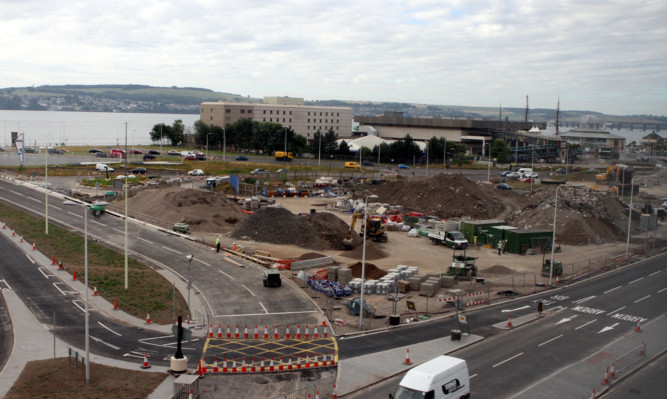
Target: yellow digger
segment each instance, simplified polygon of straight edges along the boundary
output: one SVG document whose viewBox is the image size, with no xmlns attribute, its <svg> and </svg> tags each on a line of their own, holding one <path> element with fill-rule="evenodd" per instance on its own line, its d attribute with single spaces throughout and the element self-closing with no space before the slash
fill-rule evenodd
<svg viewBox="0 0 667 399">
<path fill-rule="evenodd" d="M 364 224 L 358 236 L 364 237 L 364 230 L 366 230 L 367 237 L 376 242 L 386 243 L 388 241 L 388 237 L 385 231 L 385 224 L 380 216 L 371 215 L 366 217 L 365 223 L 366 229 L 364 229 Z M 354 231 L 357 219 L 364 217 L 360 215 L 355 210 L 347 237 L 344 238 L 343 243 L 347 249 L 353 249 L 354 245 L 353 241 Z"/>
</svg>

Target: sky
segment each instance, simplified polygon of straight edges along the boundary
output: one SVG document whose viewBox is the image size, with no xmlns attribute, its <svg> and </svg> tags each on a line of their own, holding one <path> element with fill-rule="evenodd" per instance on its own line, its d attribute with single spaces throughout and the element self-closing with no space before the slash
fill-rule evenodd
<svg viewBox="0 0 667 399">
<path fill-rule="evenodd" d="M 618 115 L 646 114 L 667 115 L 667 0 L 412 0 L 408 1 L 352 0 L 321 1 L 313 0 L 171 0 L 91 0 L 0 0 L 0 88 L 68 84 L 144 84 L 154 86 L 198 87 L 251 97 L 278 96 L 302 97 L 308 100 L 351 100 L 494 107 L 525 107 L 528 95 L 530 108 L 555 108 L 559 98 L 561 110 L 586 110 Z"/>
</svg>

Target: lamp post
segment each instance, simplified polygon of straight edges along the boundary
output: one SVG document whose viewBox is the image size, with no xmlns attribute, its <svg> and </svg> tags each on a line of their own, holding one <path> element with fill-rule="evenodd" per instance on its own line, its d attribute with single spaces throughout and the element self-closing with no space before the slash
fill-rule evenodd
<svg viewBox="0 0 667 399">
<path fill-rule="evenodd" d="M 206 157 L 208 160 L 208 145 L 209 137 L 210 133 L 207 133 L 206 136 Z"/>
<path fill-rule="evenodd" d="M 634 176 L 631 180 L 631 193 L 629 206 L 628 221 L 628 228 L 626 244 L 626 250 L 625 254 L 626 264 L 628 259 L 629 253 L 629 245 L 631 233 L 631 223 L 632 207 L 633 193 L 634 189 L 633 188 L 635 178 Z"/>
<path fill-rule="evenodd" d="M 225 128 L 222 128 L 223 132 L 223 162 L 227 161 L 226 160 L 226 132 Z"/>
<path fill-rule="evenodd" d="M 554 256 L 555 242 L 556 226 L 557 208 L 558 190 L 563 185 L 557 185 L 555 196 L 554 213 L 553 228 L 551 248 L 550 268 L 549 279 L 549 287 L 552 283 L 553 272 Z"/>
<path fill-rule="evenodd" d="M 125 122 L 125 171 L 124 198 L 124 208 L 125 212 L 124 225 L 124 287 L 127 291 L 129 288 L 129 268 L 128 245 L 128 176 L 129 172 L 128 167 L 128 157 L 127 134 L 127 128 L 128 122 Z"/>
<path fill-rule="evenodd" d="M 365 197 L 364 212 L 364 232 L 363 236 L 362 257 L 362 264 L 361 285 L 360 308 L 359 329 L 362 330 L 363 317 L 364 305 L 364 289 L 365 269 L 366 247 L 367 225 L 367 213 L 368 199 L 370 198 L 375 199 L 380 198 L 375 194 Z"/>
<path fill-rule="evenodd" d="M 49 234 L 48 227 L 48 146 L 43 147 L 45 150 L 45 234 L 47 235 Z"/>
<path fill-rule="evenodd" d="M 321 132 L 318 132 L 319 136 L 318 151 L 318 167 L 320 166 L 321 154 L 321 144 L 322 136 Z"/>
<path fill-rule="evenodd" d="M 287 149 L 287 127 L 284 127 L 284 144 L 283 163 L 283 170 L 286 170 Z"/>
<path fill-rule="evenodd" d="M 195 255 L 187 255 L 186 258 L 188 261 L 188 284 L 187 288 L 188 294 L 187 300 L 188 314 L 188 320 L 191 320 L 190 304 L 190 300 L 191 282 L 191 261 L 193 260 L 194 256 Z"/>
</svg>

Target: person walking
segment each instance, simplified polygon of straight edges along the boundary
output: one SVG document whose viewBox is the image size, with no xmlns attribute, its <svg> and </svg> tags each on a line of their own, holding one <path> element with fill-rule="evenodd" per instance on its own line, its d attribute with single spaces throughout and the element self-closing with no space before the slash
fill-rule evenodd
<svg viewBox="0 0 667 399">
<path fill-rule="evenodd" d="M 497 244 L 498 254 L 499 255 L 501 255 L 501 253 L 503 246 L 503 241 L 501 240 L 499 240 Z"/>
<path fill-rule="evenodd" d="M 216 243 L 216 252 L 219 252 L 220 250 L 221 243 L 220 236 L 217 236 Z"/>
</svg>

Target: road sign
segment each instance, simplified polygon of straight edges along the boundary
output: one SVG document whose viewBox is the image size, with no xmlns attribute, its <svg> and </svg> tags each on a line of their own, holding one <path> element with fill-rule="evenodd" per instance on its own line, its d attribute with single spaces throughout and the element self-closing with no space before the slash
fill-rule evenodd
<svg viewBox="0 0 667 399">
<path fill-rule="evenodd" d="M 465 315 L 459 315 L 458 318 L 459 322 L 465 324 L 467 324 L 467 319 Z"/>
<path fill-rule="evenodd" d="M 416 311 L 416 307 L 414 302 L 410 301 L 406 301 L 406 304 L 409 310 Z"/>
</svg>

